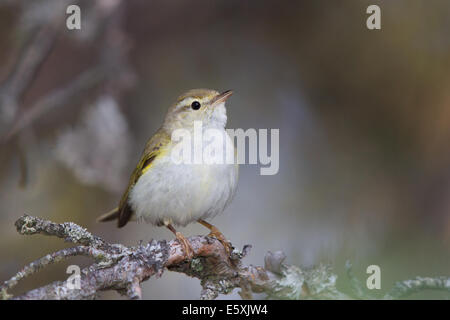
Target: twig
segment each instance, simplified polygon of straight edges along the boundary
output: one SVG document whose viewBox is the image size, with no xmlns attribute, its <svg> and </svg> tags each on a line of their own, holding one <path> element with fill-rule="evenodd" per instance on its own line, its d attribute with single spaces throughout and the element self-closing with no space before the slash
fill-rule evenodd
<svg viewBox="0 0 450 320">
<path fill-rule="evenodd" d="M 83 246 L 75 247 L 64 249 L 47 255 L 33 262 L 26 266 L 13 277 L 4 283 L 1 289 L 9 289 L 13 287 L 18 284 L 18 282 L 31 275 L 37 272 L 48 265 L 59 262 L 69 257 L 78 256 L 84 256 L 91 257 L 97 259 L 103 259 L 102 252 L 97 249 Z"/>
<path fill-rule="evenodd" d="M 240 296 L 245 299 L 252 299 L 252 293 L 265 293 L 270 299 L 333 299 L 368 298 L 360 286 L 350 295 L 339 291 L 336 286 L 337 277 L 329 266 L 321 265 L 310 268 L 302 268 L 284 263 L 285 255 L 281 252 L 267 253 L 264 267 L 243 264 L 241 259 L 249 253 L 250 246 L 244 246 L 242 251 L 234 249 L 229 257 L 219 240 L 205 236 L 195 236 L 187 238 L 193 250 L 193 257 L 187 260 L 183 248 L 178 240 L 166 241 L 152 241 L 147 244 L 140 244 L 135 247 L 128 247 L 118 244 L 108 244 L 102 239 L 91 234 L 83 228 L 73 223 L 56 223 L 25 215 L 17 220 L 16 227 L 20 234 L 30 235 L 39 233 L 59 237 L 71 242 L 83 245 L 74 248 L 62 250 L 44 257 L 30 264 L 13 277 L 0 286 L 0 296 L 4 299 L 14 298 L 6 291 L 12 288 L 21 280 L 48 265 L 74 255 L 84 255 L 94 258 L 95 263 L 83 269 L 80 276 L 80 289 L 73 289 L 68 285 L 68 281 L 58 281 L 30 291 L 13 299 L 95 299 L 101 291 L 114 290 L 132 299 L 142 298 L 141 283 L 153 276 L 160 276 L 165 269 L 182 273 L 200 279 L 202 287 L 201 299 L 214 299 L 220 294 L 227 294 L 240 287 Z M 385 299 L 399 298 L 424 289 L 450 290 L 450 278 L 418 278 L 397 283 Z"/>
<path fill-rule="evenodd" d="M 0 109 L 8 118 L 12 118 L 17 113 L 18 105 L 24 94 L 33 81 L 40 67 L 52 49 L 56 39 L 57 34 L 55 24 L 51 24 L 41 27 L 35 34 L 27 45 L 25 45 L 18 57 L 15 65 L 12 71 L 0 88 Z"/>
<path fill-rule="evenodd" d="M 102 83 L 113 82 L 125 75 L 130 77 L 131 72 L 129 66 L 126 62 L 126 47 L 123 42 L 123 37 L 119 17 L 124 9 L 122 5 L 113 6 L 107 11 L 97 1 L 90 11 L 93 19 L 100 20 L 95 23 L 104 27 L 95 27 L 95 35 L 101 37 L 102 45 L 98 63 L 78 75 L 68 84 L 52 90 L 26 109 L 23 113 L 14 117 L 6 133 L 1 132 L 0 143 L 5 143 L 9 141 L 24 129 L 49 111 L 57 107 L 64 106 L 73 101 L 75 97 L 83 97 L 84 93 Z M 63 28 L 55 28 L 62 22 L 60 17 L 43 26 L 29 45 L 25 47 L 18 59 L 15 67 L 4 84 L 0 88 L 0 110 L 11 114 L 16 115 L 22 97 L 32 82 L 41 64 L 49 54 L 58 35 L 57 31 Z"/>
<path fill-rule="evenodd" d="M 53 90 L 52 92 L 38 100 L 29 110 L 16 120 L 12 127 L 6 136 L 3 138 L 4 142 L 8 141 L 24 128 L 29 125 L 41 116 L 56 107 L 65 105 L 69 101 L 73 101 L 73 97 L 77 96 L 81 96 L 82 93 L 98 84 L 105 79 L 109 71 L 107 67 L 103 65 L 85 71 L 79 75 L 71 82 L 67 85 L 58 89 Z"/>
<path fill-rule="evenodd" d="M 106 244 L 104 240 L 91 234 L 85 229 L 74 223 L 70 222 L 58 224 L 50 221 L 27 215 L 24 215 L 18 219 L 15 223 L 16 228 L 19 233 L 23 235 L 43 234 L 51 236 L 54 236 L 65 239 L 66 242 L 70 242 L 87 246 L 91 246 L 95 248 L 105 246 Z"/>
<path fill-rule="evenodd" d="M 437 290 L 446 291 L 450 292 L 450 277 L 439 277 L 435 278 L 425 277 L 417 277 L 414 279 L 396 282 L 390 292 L 385 295 L 383 299 L 397 299 L 404 298 L 412 294 L 425 290 Z"/>
</svg>

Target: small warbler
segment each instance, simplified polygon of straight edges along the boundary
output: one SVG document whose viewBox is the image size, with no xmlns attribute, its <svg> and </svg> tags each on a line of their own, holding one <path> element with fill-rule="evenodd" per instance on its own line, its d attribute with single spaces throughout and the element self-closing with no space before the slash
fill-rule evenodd
<svg viewBox="0 0 450 320">
<path fill-rule="evenodd" d="M 171 154 L 176 143 L 172 139 L 172 133 L 179 128 L 192 133 L 194 129 L 194 122 L 201 121 L 203 130 L 208 129 L 220 130 L 227 141 L 225 145 L 231 146 L 234 155 L 235 150 L 231 139 L 225 130 L 227 118 L 225 105 L 225 101 L 232 95 L 232 91 L 219 92 L 207 89 L 193 89 L 180 96 L 174 105 L 169 108 L 163 124 L 149 140 L 146 145 L 140 160 L 132 174 L 118 207 L 98 218 L 98 221 L 118 220 L 118 227 L 122 227 L 130 220 L 143 220 L 157 226 L 165 226 L 174 233 L 183 246 L 188 257 L 192 256 L 192 249 L 184 236 L 179 232 L 175 230 L 174 225 L 184 226 L 193 222 L 198 222 L 211 230 L 209 235 L 218 239 L 224 246 L 229 255 L 231 247 L 229 243 L 218 229 L 204 220 L 213 217 L 222 212 L 231 201 L 235 193 L 238 179 L 238 162 L 218 164 L 194 163 L 174 163 Z M 194 153 L 203 152 L 205 145 L 197 151 L 194 147 Z"/>
</svg>

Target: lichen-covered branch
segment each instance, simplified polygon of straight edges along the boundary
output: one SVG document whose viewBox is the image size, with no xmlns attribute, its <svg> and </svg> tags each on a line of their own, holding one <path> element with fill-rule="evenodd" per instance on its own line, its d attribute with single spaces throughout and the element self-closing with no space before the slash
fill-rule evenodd
<svg viewBox="0 0 450 320">
<path fill-rule="evenodd" d="M 8 289 L 14 287 L 21 280 L 37 272 L 46 266 L 50 264 L 56 263 L 61 261 L 66 258 L 74 256 L 86 256 L 94 258 L 98 258 L 99 254 L 96 249 L 84 246 L 79 246 L 61 250 L 47 255 L 33 262 L 26 266 L 13 277 L 4 283 L 1 289 Z"/>
<path fill-rule="evenodd" d="M 80 245 L 76 247 L 61 250 L 34 261 L 0 286 L 0 296 L 4 299 L 94 299 L 103 291 L 114 290 L 132 299 L 138 299 L 142 297 L 140 284 L 153 276 L 160 276 L 165 269 L 186 274 L 199 279 L 203 288 L 200 294 L 202 299 L 214 299 L 220 294 L 228 294 L 236 288 L 240 289 L 240 294 L 243 299 L 251 299 L 253 293 L 264 293 L 269 299 L 333 299 L 370 298 L 359 283 L 353 286 L 353 292 L 347 294 L 338 290 L 336 286 L 337 277 L 328 265 L 321 265 L 311 268 L 302 268 L 284 263 L 285 256 L 282 252 L 266 253 L 264 267 L 243 264 L 242 259 L 249 253 L 250 245 L 244 246 L 243 251 L 234 249 L 229 257 L 219 240 L 205 236 L 194 236 L 188 238 L 194 253 L 192 258 L 186 259 L 183 247 L 177 240 L 167 241 L 154 241 L 133 247 L 128 247 L 118 244 L 109 244 L 102 239 L 91 234 L 83 228 L 73 223 L 55 223 L 26 215 L 16 220 L 16 228 L 20 234 L 29 235 L 41 233 L 46 235 L 55 236 Z M 14 297 L 7 292 L 21 280 L 35 273 L 47 265 L 75 255 L 81 255 L 93 258 L 95 262 L 82 270 L 79 289 L 73 289 L 67 281 L 57 281 Z M 400 298 L 423 289 L 437 289 L 450 291 L 450 278 L 417 278 L 397 283 L 384 298 L 389 299 Z M 354 277 L 348 264 L 348 272 L 351 282 Z"/>
<path fill-rule="evenodd" d="M 60 224 L 27 215 L 24 215 L 18 219 L 15 223 L 16 228 L 19 233 L 23 235 L 43 234 L 51 236 L 54 236 L 65 239 L 65 241 L 83 245 L 97 247 L 105 245 L 105 241 L 98 237 L 94 236 L 85 229 L 74 223 L 70 222 Z"/>
<path fill-rule="evenodd" d="M 417 277 L 414 279 L 396 282 L 390 292 L 387 293 L 384 297 L 384 299 L 397 299 L 404 298 L 412 294 L 425 290 L 437 290 L 446 291 L 450 292 L 450 277 L 439 277 L 435 278 L 427 277 Z"/>
</svg>

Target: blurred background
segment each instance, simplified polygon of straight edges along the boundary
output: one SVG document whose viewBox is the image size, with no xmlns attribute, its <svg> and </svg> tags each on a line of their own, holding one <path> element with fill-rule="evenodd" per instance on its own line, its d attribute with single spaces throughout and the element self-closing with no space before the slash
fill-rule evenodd
<svg viewBox="0 0 450 320">
<path fill-rule="evenodd" d="M 344 264 L 349 258 L 358 277 L 365 283 L 367 265 L 375 264 L 381 266 L 381 294 L 389 290 L 394 282 L 420 276 L 450 276 L 450 2 L 446 0 L 350 1 L 314 0 L 306 1 L 186 1 L 104 0 L 78 1 L 56 0 L 0 0 L 0 282 L 12 277 L 22 266 L 48 253 L 69 246 L 57 238 L 41 236 L 19 236 L 13 222 L 25 213 L 58 222 L 73 221 L 109 241 L 132 245 L 152 239 L 172 239 L 172 234 L 164 228 L 132 223 L 118 230 L 114 223 L 96 224 L 96 217 L 116 206 L 146 141 L 162 123 L 167 108 L 184 90 L 201 87 L 235 91 L 228 103 L 228 128 L 280 128 L 280 167 L 277 176 L 260 176 L 258 165 L 242 165 L 237 195 L 224 214 L 211 221 L 238 247 L 251 243 L 254 247 L 245 262 L 261 265 L 266 251 L 284 250 L 291 264 L 309 266 L 322 262 L 331 264 L 338 275 L 338 286 L 347 287 Z M 198 299 L 201 287 L 198 280 L 167 271 L 162 277 L 143 283 L 144 299 Z M 55 280 L 67 279 L 66 268 L 69 264 L 89 265 L 89 259 L 75 258 L 48 268 L 23 282 L 12 292 L 17 294 Z M 371 3 L 381 6 L 381 30 L 366 29 L 366 9 Z M 66 29 L 67 5 L 78 4 L 81 9 L 81 30 Z M 192 225 L 179 230 L 188 235 L 208 233 L 204 227 Z M 448 298 L 448 294 L 426 291 L 411 298 Z M 102 299 L 121 298 L 117 293 L 104 293 Z M 236 292 L 219 298 L 239 298 Z"/>
</svg>

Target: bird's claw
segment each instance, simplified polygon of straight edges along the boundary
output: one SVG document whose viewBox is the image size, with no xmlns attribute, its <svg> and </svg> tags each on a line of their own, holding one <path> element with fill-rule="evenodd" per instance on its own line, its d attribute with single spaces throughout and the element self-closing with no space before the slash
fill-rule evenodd
<svg viewBox="0 0 450 320">
<path fill-rule="evenodd" d="M 193 258 L 194 252 L 189 242 L 184 236 L 184 235 L 179 232 L 176 232 L 176 238 L 179 240 L 183 247 L 185 252 L 185 256 L 187 260 L 189 260 Z"/>
<path fill-rule="evenodd" d="M 224 248 L 227 255 L 228 256 L 230 256 L 232 251 L 232 247 L 231 244 L 225 237 L 218 229 L 214 227 L 208 235 L 210 237 L 211 237 L 215 238 L 221 242 Z"/>
</svg>

